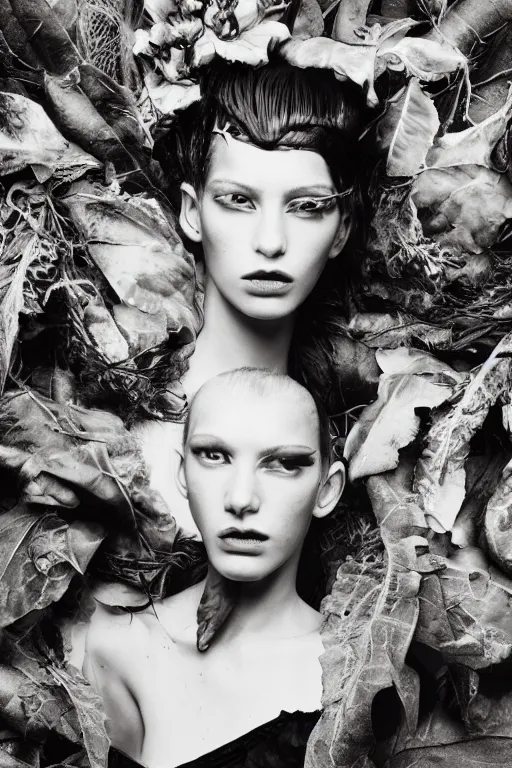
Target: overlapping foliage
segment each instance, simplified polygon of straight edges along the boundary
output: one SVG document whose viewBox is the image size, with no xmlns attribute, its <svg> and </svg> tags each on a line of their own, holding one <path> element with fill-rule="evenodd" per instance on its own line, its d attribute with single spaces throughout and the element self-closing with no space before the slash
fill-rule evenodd
<svg viewBox="0 0 512 768">
<path fill-rule="evenodd" d="M 366 400 L 381 370 L 376 399 L 362 411 L 345 447 L 353 481 L 366 481 L 383 542 L 378 552 L 343 563 L 325 604 L 324 715 L 312 736 L 306 764 L 320 768 L 377 765 L 400 768 L 419 758 L 433 765 L 442 753 L 461 765 L 472 765 L 476 738 L 490 747 L 495 765 L 504 765 L 499 739 L 509 738 L 510 687 L 506 685 L 512 641 L 510 622 L 510 368 L 512 320 L 510 245 L 512 194 L 509 85 L 512 11 L 511 0 L 440 2 L 433 0 L 338 0 L 334 3 L 197 0 L 1 0 L 0 5 L 0 158 L 3 180 L 0 202 L 0 384 L 3 392 L 0 464 L 5 477 L 0 528 L 1 619 L 0 728 L 27 736 L 24 748 L 0 749 L 0 766 L 40 765 L 43 744 L 55 734 L 68 745 L 63 765 L 103 767 L 108 747 L 100 706 L 85 682 L 66 662 L 59 634 L 48 643 L 48 627 L 70 597 L 79 612 L 78 587 L 92 559 L 103 558 L 103 569 L 161 594 L 174 551 L 176 531 L 168 510 L 150 490 L 137 447 L 124 425 L 139 414 L 179 420 L 186 405 L 179 382 L 201 323 L 201 295 L 192 260 L 178 237 L 176 221 L 162 193 L 163 173 L 151 156 L 153 130 L 172 123 L 173 114 L 200 97 L 198 71 L 216 56 L 262 65 L 273 48 L 296 66 L 326 68 L 361 85 L 375 113 L 364 138 L 377 154 L 370 184 L 369 246 L 361 258 L 362 279 L 353 288 L 343 338 L 333 358 L 339 379 L 360 380 Z M 374 753 L 373 707 L 381 691 L 394 687 L 404 713 L 404 726 Z M 426 646 L 443 694 L 428 712 L 419 708 L 421 658 Z M 214 589 L 203 602 L 204 643 L 222 617 L 213 615 L 220 600 Z M 492 671 L 502 676 L 499 692 Z"/>
</svg>

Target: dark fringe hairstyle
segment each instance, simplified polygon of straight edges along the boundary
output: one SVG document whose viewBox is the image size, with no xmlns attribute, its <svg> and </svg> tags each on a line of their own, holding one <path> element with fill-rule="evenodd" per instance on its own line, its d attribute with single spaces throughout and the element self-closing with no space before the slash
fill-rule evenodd
<svg viewBox="0 0 512 768">
<path fill-rule="evenodd" d="M 258 68 L 229 64 L 220 60 L 211 64 L 201 81 L 203 99 L 180 114 L 169 132 L 156 142 L 155 155 L 169 179 L 168 194 L 177 212 L 180 204 L 179 185 L 184 179 L 200 190 L 207 176 L 214 129 L 227 127 L 260 148 L 269 150 L 290 147 L 318 152 L 326 161 L 338 191 L 353 188 L 352 193 L 339 201 L 351 219 L 351 235 L 342 253 L 335 259 L 329 261 L 313 291 L 299 311 L 289 359 L 289 373 L 306 386 L 331 415 L 352 405 L 344 395 L 335 363 L 336 338 L 343 334 L 347 291 L 358 271 L 357 267 L 364 240 L 364 177 L 361 148 L 358 139 L 367 116 L 364 94 L 360 88 L 351 82 L 339 82 L 329 70 L 301 69 L 275 58 L 268 65 Z M 187 244 L 199 259 L 202 252 L 193 244 Z"/>
</svg>

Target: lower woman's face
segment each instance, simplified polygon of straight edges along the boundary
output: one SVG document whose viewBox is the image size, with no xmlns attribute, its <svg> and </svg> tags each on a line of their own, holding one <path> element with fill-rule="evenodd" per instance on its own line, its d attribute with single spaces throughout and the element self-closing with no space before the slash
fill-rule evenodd
<svg viewBox="0 0 512 768">
<path fill-rule="evenodd" d="M 336 255 L 344 241 L 343 223 L 336 198 L 331 197 L 336 191 L 329 169 L 324 159 L 316 152 L 290 149 L 267 151 L 231 137 L 215 136 L 211 162 L 204 189 L 199 198 L 197 214 L 207 273 L 207 282 L 231 305 L 247 316 L 257 319 L 280 319 L 292 314 L 312 291 L 328 260 Z"/>
</svg>

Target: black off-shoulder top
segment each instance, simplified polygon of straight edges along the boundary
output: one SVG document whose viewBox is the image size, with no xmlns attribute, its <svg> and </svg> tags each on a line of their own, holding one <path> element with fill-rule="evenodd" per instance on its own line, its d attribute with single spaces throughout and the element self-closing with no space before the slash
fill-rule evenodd
<svg viewBox="0 0 512 768">
<path fill-rule="evenodd" d="M 310 735 L 322 712 L 302 712 L 298 711 L 291 713 L 282 711 L 278 717 L 258 727 L 238 738 L 194 760 L 181 765 L 177 768 L 303 768 L 307 742 Z M 144 768 L 138 763 L 116 749 L 111 749 L 109 756 L 109 768 Z"/>
</svg>

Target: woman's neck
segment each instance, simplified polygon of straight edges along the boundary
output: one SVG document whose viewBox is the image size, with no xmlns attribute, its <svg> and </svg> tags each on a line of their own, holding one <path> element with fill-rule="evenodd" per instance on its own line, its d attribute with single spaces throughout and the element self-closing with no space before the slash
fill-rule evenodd
<svg viewBox="0 0 512 768">
<path fill-rule="evenodd" d="M 306 634 L 318 628 L 318 613 L 304 603 L 297 594 L 296 585 L 296 577 L 298 562 L 298 557 L 290 560 L 265 579 L 254 582 L 239 582 L 236 602 L 227 621 L 222 630 L 222 644 L 238 642 L 243 638 L 244 642 L 267 640 L 289 639 Z"/>
<path fill-rule="evenodd" d="M 203 327 L 197 339 L 195 351 L 189 362 L 189 369 L 184 377 L 183 382 L 187 395 L 191 396 L 209 379 L 219 374 L 242 367 L 268 368 L 283 373 L 287 372 L 289 351 L 296 317 L 291 316 L 278 320 L 255 320 L 244 315 L 225 300 L 218 291 L 214 284 L 207 280 L 205 292 Z"/>
</svg>

